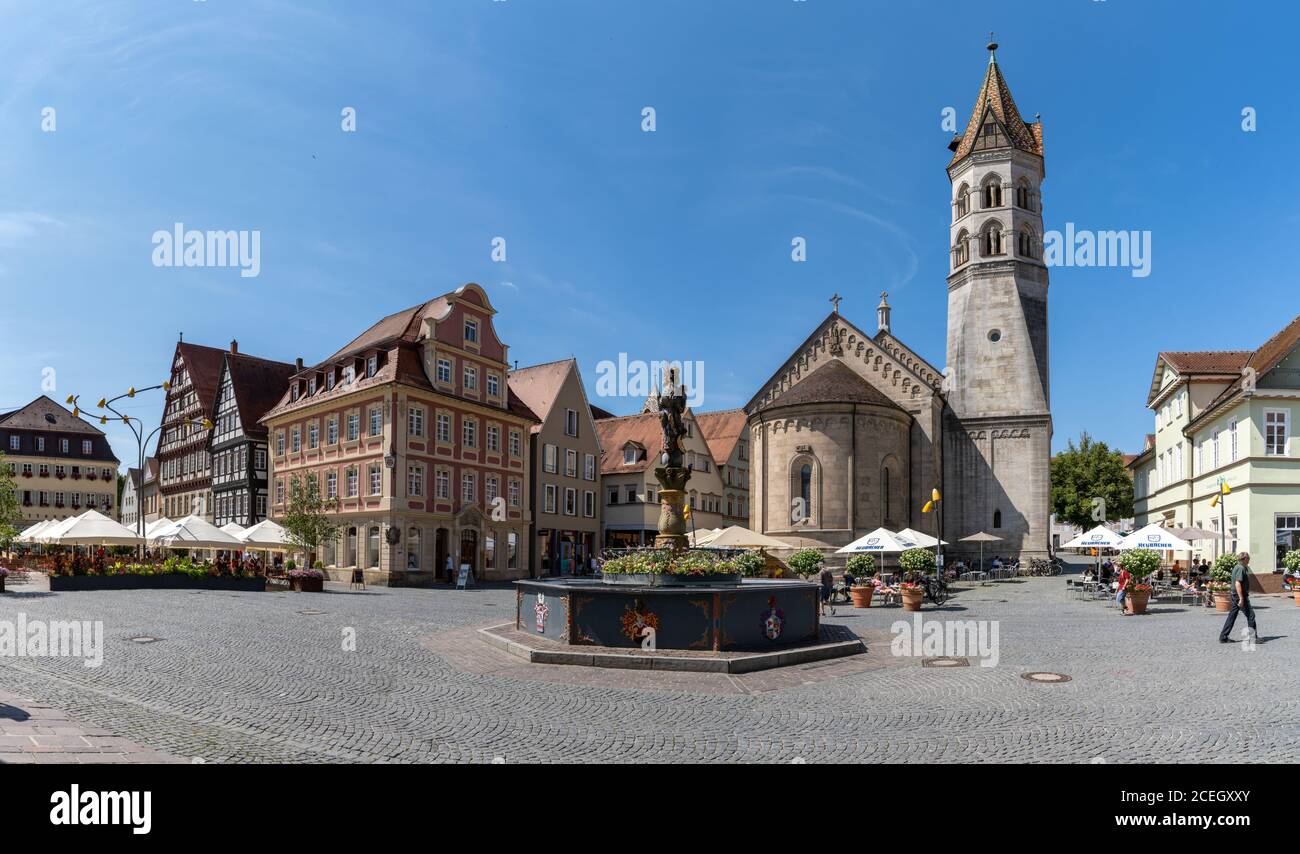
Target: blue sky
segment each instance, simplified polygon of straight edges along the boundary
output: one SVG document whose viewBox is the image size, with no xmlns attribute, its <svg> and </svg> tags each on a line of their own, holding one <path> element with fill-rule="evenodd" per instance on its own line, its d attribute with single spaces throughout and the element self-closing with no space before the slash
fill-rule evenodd
<svg viewBox="0 0 1300 854">
<path fill-rule="evenodd" d="M 953 106 L 964 126 L 985 68 L 987 31 L 996 30 L 1001 65 L 1023 115 L 1043 114 L 1048 162 L 1043 194 L 1047 228 L 1150 230 L 1152 275 L 1134 279 L 1126 269 L 1053 269 L 1049 304 L 1056 447 L 1084 430 L 1127 451 L 1137 450 L 1152 420 L 1143 405 L 1156 352 L 1161 350 L 1255 348 L 1298 312 L 1291 261 L 1299 202 L 1290 157 L 1300 133 L 1292 67 L 1295 11 L 1279 4 L 1091 1 L 879 3 L 829 0 L 305 2 L 0 2 L 0 409 L 40 395 L 43 369 L 56 369 L 56 400 L 75 390 L 88 399 L 165 379 L 176 336 L 281 360 L 320 360 L 380 316 L 476 280 L 498 305 L 497 327 L 520 365 L 577 356 L 590 391 L 605 358 L 703 360 L 706 410 L 742 406 L 824 316 L 838 291 L 846 317 L 872 332 L 879 291 L 890 291 L 895 333 L 940 368 L 944 363 L 949 195 L 943 109 Z M 153 267 L 151 235 L 179 221 L 191 228 L 260 230 L 262 271 Z M 158 394 L 132 403 L 133 413 L 157 422 Z M 109 432 L 123 461 L 135 455 L 120 427 Z M 808 261 L 790 260 L 792 237 L 807 238 Z M 340 130 L 342 108 L 356 108 L 357 132 Z M 507 262 L 492 262 L 491 240 L 506 237 Z M 1242 108 L 1257 110 L 1258 131 L 1242 132 Z M 655 107 L 657 131 L 640 130 L 644 106 Z M 640 401 L 594 399 L 621 414 Z M 56 131 L 42 132 L 42 108 L 55 108 Z"/>
</svg>

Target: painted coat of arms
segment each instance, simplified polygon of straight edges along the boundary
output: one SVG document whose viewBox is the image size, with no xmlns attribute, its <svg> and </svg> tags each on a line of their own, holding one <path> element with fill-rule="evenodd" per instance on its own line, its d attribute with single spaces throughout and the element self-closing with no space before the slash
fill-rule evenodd
<svg viewBox="0 0 1300 854">
<path fill-rule="evenodd" d="M 656 614 L 645 609 L 641 601 L 637 599 L 631 604 L 627 606 L 621 620 L 621 627 L 623 635 L 634 643 L 640 643 L 642 639 L 642 633 L 645 628 L 652 628 L 657 632 L 659 628 L 659 619 Z"/>
<path fill-rule="evenodd" d="M 544 634 L 545 630 L 546 619 L 549 612 L 549 607 L 545 602 L 545 597 L 543 593 L 538 593 L 536 599 L 536 603 L 534 607 L 536 618 L 536 631 L 540 634 Z"/>
<path fill-rule="evenodd" d="M 771 596 L 768 603 L 768 610 L 761 615 L 764 632 L 767 638 L 774 641 L 780 638 L 784 628 L 785 619 L 783 611 L 777 607 L 776 596 Z"/>
</svg>

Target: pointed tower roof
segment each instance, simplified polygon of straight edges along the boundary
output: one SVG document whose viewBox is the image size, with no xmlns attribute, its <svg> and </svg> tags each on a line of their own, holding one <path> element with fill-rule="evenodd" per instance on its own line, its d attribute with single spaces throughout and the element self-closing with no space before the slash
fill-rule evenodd
<svg viewBox="0 0 1300 854">
<path fill-rule="evenodd" d="M 989 113 L 1000 123 L 1013 147 L 1043 157 L 1043 146 L 1041 122 L 1028 123 L 1022 119 L 996 60 L 997 43 L 989 42 L 988 47 L 990 54 L 986 74 L 964 133 L 954 137 L 949 146 L 954 153 L 950 166 L 968 155 L 975 147 L 981 130 Z"/>
</svg>

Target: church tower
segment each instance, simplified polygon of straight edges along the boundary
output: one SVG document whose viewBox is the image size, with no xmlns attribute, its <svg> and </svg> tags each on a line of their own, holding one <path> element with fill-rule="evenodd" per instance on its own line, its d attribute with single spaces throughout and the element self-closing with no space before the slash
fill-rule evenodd
<svg viewBox="0 0 1300 854">
<path fill-rule="evenodd" d="M 950 412 L 945 425 L 945 539 L 955 543 L 960 537 L 984 530 L 1004 540 L 991 546 L 995 552 L 1031 557 L 1046 554 L 1050 533 L 1050 453 L 1052 428 L 1049 391 L 1047 308 L 1048 272 L 1044 263 L 1040 186 L 1045 174 L 1041 123 L 1022 120 L 997 62 L 995 43 L 990 43 L 988 66 L 967 127 L 949 143 L 953 155 L 946 169 L 952 186 L 945 393 Z"/>
</svg>

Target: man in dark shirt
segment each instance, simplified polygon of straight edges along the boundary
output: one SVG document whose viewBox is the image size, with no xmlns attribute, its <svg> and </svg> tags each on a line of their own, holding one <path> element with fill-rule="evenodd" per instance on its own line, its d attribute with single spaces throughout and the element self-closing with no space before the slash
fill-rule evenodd
<svg viewBox="0 0 1300 854">
<path fill-rule="evenodd" d="M 1249 570 L 1250 554 L 1242 551 L 1238 556 L 1238 562 L 1234 568 L 1231 578 L 1231 609 L 1219 637 L 1220 643 L 1230 643 L 1229 637 L 1240 610 L 1246 614 L 1249 635 L 1252 639 L 1257 637 L 1256 623 L 1254 613 L 1249 601 Z"/>
</svg>

